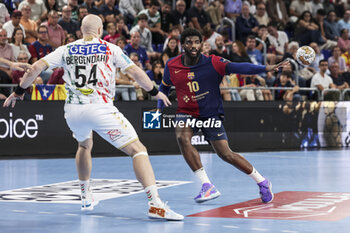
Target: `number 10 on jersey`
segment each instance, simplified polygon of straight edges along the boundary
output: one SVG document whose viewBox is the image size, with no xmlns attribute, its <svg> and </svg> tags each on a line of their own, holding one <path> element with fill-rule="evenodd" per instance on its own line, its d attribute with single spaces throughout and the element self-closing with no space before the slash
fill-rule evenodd
<svg viewBox="0 0 350 233">
<path fill-rule="evenodd" d="M 191 81 L 187 83 L 187 85 L 189 88 L 190 92 L 195 92 L 199 91 L 199 85 L 197 81 L 192 81 L 191 83 Z"/>
</svg>

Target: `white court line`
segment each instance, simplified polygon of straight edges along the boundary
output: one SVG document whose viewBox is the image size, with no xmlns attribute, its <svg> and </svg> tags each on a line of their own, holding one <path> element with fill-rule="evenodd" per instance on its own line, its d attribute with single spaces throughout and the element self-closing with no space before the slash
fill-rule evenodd
<svg viewBox="0 0 350 233">
<path fill-rule="evenodd" d="M 116 219 L 123 220 L 130 220 L 132 218 L 122 217 L 116 217 Z"/>
<path fill-rule="evenodd" d="M 281 232 L 290 233 L 298 233 L 298 231 L 282 230 Z"/>
<path fill-rule="evenodd" d="M 39 214 L 53 214 L 53 212 L 39 212 Z"/>
<path fill-rule="evenodd" d="M 270 229 L 260 228 L 252 228 L 252 230 L 261 231 L 267 231 Z"/>
<path fill-rule="evenodd" d="M 201 223 L 197 223 L 194 225 L 203 226 L 210 226 L 210 224 Z"/>
<path fill-rule="evenodd" d="M 240 228 L 238 226 L 230 225 L 223 225 L 222 227 L 226 228 L 230 228 L 235 229 Z"/>
<path fill-rule="evenodd" d="M 104 218 L 104 216 L 94 215 L 88 215 L 94 218 Z"/>
<path fill-rule="evenodd" d="M 23 210 L 12 210 L 12 212 L 25 213 L 29 211 Z"/>
<path fill-rule="evenodd" d="M 78 216 L 78 214 L 64 213 L 64 215 L 69 216 Z"/>
</svg>

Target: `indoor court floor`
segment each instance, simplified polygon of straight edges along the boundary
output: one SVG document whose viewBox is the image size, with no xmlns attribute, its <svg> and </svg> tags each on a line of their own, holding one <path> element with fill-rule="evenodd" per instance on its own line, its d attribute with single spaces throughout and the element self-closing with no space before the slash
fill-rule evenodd
<svg viewBox="0 0 350 233">
<path fill-rule="evenodd" d="M 93 158 L 92 186 L 95 196 L 100 202 L 92 212 L 82 213 L 80 209 L 79 192 L 74 159 L 32 159 L 0 160 L 0 233 L 20 232 L 25 233 L 84 233 L 133 232 L 137 233 L 198 232 L 223 233 L 227 232 L 250 233 L 268 232 L 293 233 L 347 233 L 350 228 L 350 152 L 345 150 L 269 152 L 242 153 L 261 173 L 272 181 L 275 198 L 272 203 L 262 204 L 259 199 L 258 187 L 253 180 L 211 153 L 201 153 L 202 161 L 211 180 L 222 194 L 219 198 L 200 204 L 195 203 L 193 199 L 200 189 L 200 184 L 188 167 L 181 155 L 151 156 L 151 161 L 158 181 L 160 196 L 176 211 L 186 216 L 183 222 L 176 222 L 148 219 L 146 214 L 147 208 L 146 196 L 133 174 L 131 158 L 125 157 Z"/>
</svg>

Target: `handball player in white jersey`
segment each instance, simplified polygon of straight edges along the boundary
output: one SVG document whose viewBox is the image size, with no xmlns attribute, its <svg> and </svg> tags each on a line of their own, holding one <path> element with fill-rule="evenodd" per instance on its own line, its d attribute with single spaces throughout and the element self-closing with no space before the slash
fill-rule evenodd
<svg viewBox="0 0 350 233">
<path fill-rule="evenodd" d="M 31 71 L 25 74 L 20 84 L 4 103 L 4 107 L 10 106 L 14 107 L 16 99 L 22 99 L 24 91 L 42 71 L 48 68 L 64 67 L 65 71 L 63 78 L 66 83 L 67 97 L 64 109 L 66 121 L 79 145 L 76 155 L 76 163 L 81 190 L 82 210 L 92 210 L 97 203 L 93 198 L 89 182 L 92 167 L 91 152 L 93 144 L 92 131 L 96 132 L 114 146 L 132 157 L 135 175 L 144 188 L 148 198 L 149 209 L 148 216 L 152 218 L 161 218 L 169 220 L 182 220 L 183 216 L 172 211 L 159 197 L 155 182 L 155 178 L 146 148 L 139 140 L 134 128 L 118 109 L 113 105 L 113 98 L 115 91 L 115 78 L 116 68 L 120 68 L 131 76 L 147 91 L 156 98 L 163 101 L 165 105 L 171 104 L 166 96 L 155 88 L 145 72 L 133 63 L 122 51 L 119 47 L 100 39 L 103 31 L 102 21 L 97 15 L 88 15 L 83 19 L 81 28 L 84 38 L 59 48 L 33 64 Z"/>
</svg>

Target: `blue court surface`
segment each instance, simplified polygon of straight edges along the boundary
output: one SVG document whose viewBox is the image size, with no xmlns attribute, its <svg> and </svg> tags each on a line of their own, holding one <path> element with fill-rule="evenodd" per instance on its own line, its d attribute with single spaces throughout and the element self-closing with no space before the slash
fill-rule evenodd
<svg viewBox="0 0 350 233">
<path fill-rule="evenodd" d="M 150 156 L 160 188 L 160 196 L 176 211 L 186 216 L 184 222 L 171 222 L 148 219 L 146 214 L 147 208 L 146 196 L 134 176 L 131 157 L 93 158 L 92 184 L 95 197 L 101 201 L 92 212 L 84 213 L 80 212 L 79 190 L 76 182 L 77 178 L 74 159 L 50 159 L 0 160 L 0 233 L 22 232 L 29 233 L 67 232 L 71 233 L 114 232 L 145 232 L 149 233 L 164 232 L 204 232 L 219 233 L 230 232 L 249 233 L 270 232 L 297 233 L 301 232 L 324 233 L 345 233 L 350 231 L 350 156 L 348 150 L 331 150 L 329 151 L 301 151 L 242 153 L 261 173 L 272 181 L 275 198 L 272 203 L 262 204 L 259 199 L 258 187 L 252 179 L 211 153 L 201 153 L 202 161 L 211 180 L 222 194 L 219 198 L 202 204 L 195 203 L 193 199 L 200 189 L 200 184 L 188 167 L 181 155 Z"/>
</svg>

